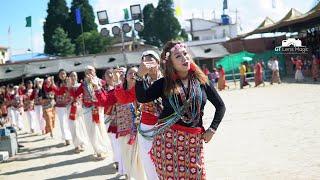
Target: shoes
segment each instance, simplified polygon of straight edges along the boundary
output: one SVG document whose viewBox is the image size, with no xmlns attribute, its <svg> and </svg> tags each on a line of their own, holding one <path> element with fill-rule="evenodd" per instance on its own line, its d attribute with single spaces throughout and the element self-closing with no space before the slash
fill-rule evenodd
<svg viewBox="0 0 320 180">
<path fill-rule="evenodd" d="M 84 145 L 80 145 L 79 148 L 80 152 L 86 151 L 85 150 Z"/>
<path fill-rule="evenodd" d="M 70 140 L 65 140 L 65 145 L 68 146 L 70 145 Z"/>
<path fill-rule="evenodd" d="M 78 147 L 76 147 L 74 152 L 77 154 L 81 153 L 80 152 L 80 148 Z"/>
<path fill-rule="evenodd" d="M 96 160 L 100 161 L 105 159 L 106 158 L 106 154 L 104 153 L 98 153 L 96 159 Z"/>
</svg>

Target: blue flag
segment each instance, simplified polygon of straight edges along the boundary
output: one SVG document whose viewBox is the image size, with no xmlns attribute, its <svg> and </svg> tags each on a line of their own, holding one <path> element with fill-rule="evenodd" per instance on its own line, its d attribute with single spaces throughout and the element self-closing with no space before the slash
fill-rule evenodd
<svg viewBox="0 0 320 180">
<path fill-rule="evenodd" d="M 76 15 L 75 13 L 76 17 L 76 23 L 78 24 L 82 24 L 82 21 L 80 8 L 77 8 L 76 11 Z"/>
<path fill-rule="evenodd" d="M 228 4 L 227 0 L 224 0 L 223 3 L 223 10 L 226 9 L 228 9 Z"/>
</svg>

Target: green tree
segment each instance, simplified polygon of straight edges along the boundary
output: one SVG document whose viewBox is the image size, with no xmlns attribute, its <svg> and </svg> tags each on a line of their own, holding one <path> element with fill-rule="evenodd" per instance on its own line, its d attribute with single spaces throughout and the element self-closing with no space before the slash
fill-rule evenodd
<svg viewBox="0 0 320 180">
<path fill-rule="evenodd" d="M 85 45 L 86 54 L 95 54 L 99 53 L 106 52 L 106 50 L 107 46 L 111 44 L 111 38 L 107 38 L 101 35 L 96 31 L 92 30 L 94 31 L 84 33 L 77 38 L 75 42 L 76 42 L 76 50 L 78 53 L 76 54 L 83 54 L 83 39 L 85 43 Z"/>
<path fill-rule="evenodd" d="M 73 43 L 74 42 L 75 42 L 77 38 L 81 35 L 81 27 L 76 21 L 76 17 L 75 13 L 77 8 L 80 8 L 82 20 L 83 32 L 97 31 L 97 24 L 95 23 L 95 19 L 94 12 L 92 7 L 89 3 L 88 0 L 73 0 L 71 4 L 71 10 L 68 22 L 69 26 L 68 31 L 70 37 Z M 79 53 L 78 48 L 76 49 L 77 53 Z"/>
<path fill-rule="evenodd" d="M 156 35 L 156 37 L 160 39 L 161 43 L 160 46 L 161 46 L 170 40 L 175 39 L 179 36 L 181 29 L 180 23 L 174 15 L 173 2 L 173 0 L 159 0 L 158 5 L 154 13 L 154 27 Z"/>
<path fill-rule="evenodd" d="M 142 32 L 139 32 L 139 37 L 140 37 L 146 41 L 146 44 L 155 45 L 155 46 L 159 46 L 161 42 L 159 38 L 157 38 L 156 34 L 156 30 L 154 27 L 154 17 L 155 9 L 153 5 L 154 4 L 147 4 L 143 9 L 144 24 L 144 28 Z"/>
<path fill-rule="evenodd" d="M 43 28 L 44 32 L 43 36 L 45 44 L 44 52 L 48 54 L 56 54 L 52 42 L 52 37 L 54 32 L 57 27 L 62 27 L 66 32 L 67 28 L 67 20 L 69 16 L 68 9 L 67 5 L 65 0 L 50 0 L 48 3 L 47 15 Z"/>
<path fill-rule="evenodd" d="M 52 44 L 54 49 L 55 55 L 64 56 L 66 56 L 74 54 L 75 48 L 74 44 L 72 44 L 70 38 L 69 40 L 67 33 L 62 29 L 64 28 L 59 27 L 57 28 L 56 28 L 53 34 L 52 39 Z"/>
<path fill-rule="evenodd" d="M 180 34 L 176 40 L 184 41 L 188 41 L 188 35 L 185 30 L 186 29 L 181 29 L 181 30 Z"/>
</svg>

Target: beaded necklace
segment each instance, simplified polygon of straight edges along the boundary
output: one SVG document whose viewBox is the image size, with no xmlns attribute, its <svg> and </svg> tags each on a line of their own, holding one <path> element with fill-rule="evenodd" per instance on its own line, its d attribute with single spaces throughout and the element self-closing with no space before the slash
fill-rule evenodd
<svg viewBox="0 0 320 180">
<path fill-rule="evenodd" d="M 164 132 L 166 129 L 170 127 L 181 119 L 186 123 L 190 123 L 194 120 L 199 120 L 200 118 L 202 99 L 202 93 L 200 83 L 197 79 L 191 77 L 190 84 L 189 92 L 190 92 L 188 99 L 184 100 L 182 105 L 180 107 L 178 99 L 178 94 L 175 94 L 168 97 L 170 105 L 171 105 L 174 110 L 174 113 L 169 116 L 162 119 L 159 119 L 159 121 L 152 129 L 148 130 L 145 131 L 141 130 L 141 126 L 138 127 L 138 130 L 141 135 L 145 138 L 151 140 L 157 135 Z M 191 114 L 191 119 L 190 117 L 186 117 L 186 119 L 182 119 L 185 118 L 185 113 L 187 113 L 188 111 L 190 116 Z M 188 108 L 191 108 L 191 112 L 190 114 L 190 109 Z M 150 133 L 152 134 L 147 134 Z"/>
</svg>

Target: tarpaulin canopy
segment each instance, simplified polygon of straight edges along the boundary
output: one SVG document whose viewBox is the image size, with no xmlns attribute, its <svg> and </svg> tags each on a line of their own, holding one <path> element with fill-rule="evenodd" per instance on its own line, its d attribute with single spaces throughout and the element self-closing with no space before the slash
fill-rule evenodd
<svg viewBox="0 0 320 180">
<path fill-rule="evenodd" d="M 232 69 L 233 70 L 236 72 L 237 72 L 239 67 L 242 62 L 247 61 L 248 58 L 254 58 L 255 55 L 256 54 L 245 51 L 244 51 L 237 53 L 228 55 L 219 60 L 218 61 L 216 65 L 222 65 L 226 73 L 232 73 Z"/>
<path fill-rule="evenodd" d="M 258 61 L 262 60 L 266 66 L 263 68 L 267 68 L 267 64 L 271 57 L 275 57 L 278 59 L 280 72 L 282 74 L 286 74 L 285 69 L 286 71 L 285 64 L 285 58 L 283 54 L 275 54 L 274 51 L 267 51 L 262 53 L 256 54 L 245 51 L 244 51 L 237 53 L 226 56 L 223 58 L 217 61 L 217 66 L 222 65 L 225 70 L 226 73 L 229 74 L 233 73 L 238 73 L 241 62 L 247 61 L 249 64 L 253 64 L 257 61 Z"/>
<path fill-rule="evenodd" d="M 234 40 L 244 38 L 251 35 L 256 34 L 266 33 L 279 32 L 299 32 L 306 29 L 311 28 L 320 24 L 320 1 L 316 6 L 311 9 L 311 10 L 304 14 L 293 8 L 290 9 L 290 10 L 282 19 L 275 23 L 267 26 L 261 27 L 258 26 L 256 29 L 248 33 L 240 35 L 237 37 L 232 39 Z"/>
</svg>

